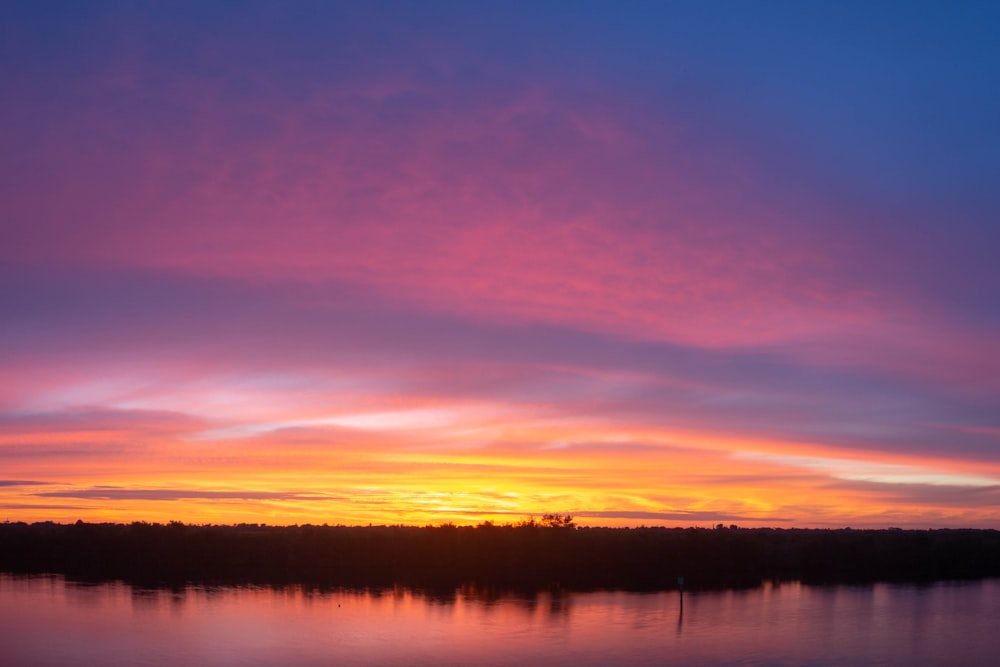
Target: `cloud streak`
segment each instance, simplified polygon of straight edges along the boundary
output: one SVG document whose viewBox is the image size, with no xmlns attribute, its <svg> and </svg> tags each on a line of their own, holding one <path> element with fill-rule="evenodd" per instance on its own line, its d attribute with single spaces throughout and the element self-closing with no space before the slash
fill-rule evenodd
<svg viewBox="0 0 1000 667">
<path fill-rule="evenodd" d="M 141 500 L 167 501 L 188 500 L 283 500 L 328 500 L 327 496 L 289 492 L 235 491 L 180 490 L 172 489 L 125 489 L 113 487 L 102 487 L 85 489 L 41 492 L 33 494 L 40 497 L 57 498 L 74 498 L 94 500 L 128 501 Z"/>
</svg>

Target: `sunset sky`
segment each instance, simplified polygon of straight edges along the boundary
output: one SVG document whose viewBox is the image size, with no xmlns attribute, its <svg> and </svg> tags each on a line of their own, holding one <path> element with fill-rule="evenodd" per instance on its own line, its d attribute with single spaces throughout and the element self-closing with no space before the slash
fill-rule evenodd
<svg viewBox="0 0 1000 667">
<path fill-rule="evenodd" d="M 966 2 L 127 2 L 0 3 L 0 520 L 399 524 L 513 522 L 550 512 L 571 513 L 581 525 L 1000 527 L 1000 4 Z"/>
</svg>

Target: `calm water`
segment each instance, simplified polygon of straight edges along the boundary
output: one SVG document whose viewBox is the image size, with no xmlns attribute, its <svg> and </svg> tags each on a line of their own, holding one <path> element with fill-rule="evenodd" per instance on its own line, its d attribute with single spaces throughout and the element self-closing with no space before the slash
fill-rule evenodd
<svg viewBox="0 0 1000 667">
<path fill-rule="evenodd" d="M 444 600 L 402 590 L 377 593 L 319 592 L 296 588 L 189 588 L 177 591 L 136 589 L 120 584 L 80 585 L 55 577 L 24 578 L 0 575 L 0 665 L 13 667 L 95 665 L 281 665 L 291 667 L 327 665 L 961 665 L 995 665 L 1000 647 L 1000 582 L 898 586 L 815 588 L 792 584 L 742 592 L 686 593 L 682 614 L 677 593 L 635 594 L 618 592 L 490 598 L 469 590 Z"/>
</svg>

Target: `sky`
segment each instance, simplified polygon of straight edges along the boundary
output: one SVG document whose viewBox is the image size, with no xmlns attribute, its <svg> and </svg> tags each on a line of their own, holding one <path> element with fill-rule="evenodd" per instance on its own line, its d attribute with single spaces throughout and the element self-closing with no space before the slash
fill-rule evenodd
<svg viewBox="0 0 1000 667">
<path fill-rule="evenodd" d="M 0 520 L 312 524 L 473 524 L 569 513 L 581 526 L 1000 527 L 1000 46 L 1000 5 L 984 2 L 767 2 L 5 2 L 0 14 Z"/>
</svg>

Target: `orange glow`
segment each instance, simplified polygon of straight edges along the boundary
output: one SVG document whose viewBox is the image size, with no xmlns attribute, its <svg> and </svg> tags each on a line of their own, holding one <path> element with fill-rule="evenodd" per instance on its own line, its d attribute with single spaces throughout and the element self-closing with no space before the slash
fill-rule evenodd
<svg viewBox="0 0 1000 667">
<path fill-rule="evenodd" d="M 997 467 L 949 465 L 944 459 L 892 456 L 857 458 L 817 445 L 736 438 L 652 428 L 602 428 L 590 423 L 561 422 L 544 417 L 490 424 L 479 422 L 485 412 L 508 413 L 509 408 L 480 406 L 465 415 L 461 408 L 439 408 L 414 414 L 380 411 L 354 420 L 357 429 L 342 426 L 278 429 L 247 438 L 200 439 L 196 429 L 186 434 L 166 433 L 139 441 L 134 430 L 116 429 L 4 434 L 0 443 L 21 446 L 25 460 L 9 459 L 5 477 L 46 483 L 0 487 L 0 503 L 9 517 L 21 520 L 160 521 L 179 520 L 202 523 L 466 524 L 515 522 L 545 513 L 573 513 L 580 525 L 711 525 L 716 522 L 762 525 L 797 526 L 975 523 L 989 520 L 990 514 L 915 498 L 901 507 L 897 495 L 909 491 L 907 484 L 946 483 L 973 488 L 1000 478 Z M 74 457 L 74 466 L 40 475 L 40 467 L 28 450 L 35 447 L 64 447 L 64 456 Z M 386 430 L 376 428 L 378 415 L 384 416 Z M 84 445 L 100 438 L 101 448 Z"/>
</svg>

